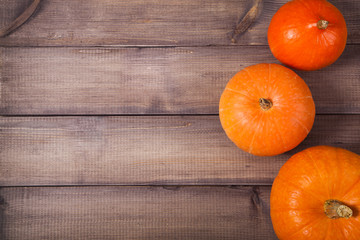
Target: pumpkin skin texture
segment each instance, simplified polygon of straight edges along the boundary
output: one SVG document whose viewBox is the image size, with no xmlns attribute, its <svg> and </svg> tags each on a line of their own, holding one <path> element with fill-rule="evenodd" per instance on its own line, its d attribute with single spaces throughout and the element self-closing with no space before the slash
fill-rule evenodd
<svg viewBox="0 0 360 240">
<path fill-rule="evenodd" d="M 270 199 L 271 217 L 274 229 L 279 239 L 284 240 L 296 239 L 297 240 L 317 240 L 321 239 L 328 240 L 360 239 L 360 156 L 344 149 L 327 146 L 315 146 L 302 151 L 294 155 L 283 165 L 273 183 Z M 352 215 L 348 215 L 349 218 L 340 217 L 332 219 L 326 215 L 324 209 L 326 201 L 331 199 L 337 200 L 349 208 Z"/>
<path fill-rule="evenodd" d="M 220 98 L 219 109 L 219 115 L 221 124 L 228 137 L 241 149 L 254 155 L 263 156 L 271 156 L 283 153 L 292 149 L 305 139 L 312 128 L 315 116 L 315 105 L 310 90 L 304 81 L 294 72 L 288 68 L 277 64 L 263 64 L 253 65 L 245 68 L 236 74 L 228 83 Z"/>
<path fill-rule="evenodd" d="M 327 66 L 335 62 L 340 56 L 345 48 L 347 37 L 347 27 L 343 16 L 337 8 L 325 0 L 294 0 L 285 4 L 276 12 L 271 21 L 268 30 L 268 41 L 270 49 L 274 56 L 282 63 L 293 68 L 301 70 L 316 70 Z"/>
</svg>

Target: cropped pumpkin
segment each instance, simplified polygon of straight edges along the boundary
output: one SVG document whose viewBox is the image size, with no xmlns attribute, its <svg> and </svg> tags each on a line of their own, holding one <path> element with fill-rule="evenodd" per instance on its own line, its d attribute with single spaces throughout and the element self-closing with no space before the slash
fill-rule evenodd
<svg viewBox="0 0 360 240">
<path fill-rule="evenodd" d="M 228 137 L 240 148 L 252 154 L 262 156 L 270 156 L 283 153 L 292 149 L 305 139 L 313 125 L 315 114 L 315 105 L 310 90 L 306 84 L 296 73 L 289 69 L 278 64 L 257 64 L 245 68 L 234 76 L 228 83 L 221 97 L 219 105 L 219 115 L 222 126 Z"/>
<path fill-rule="evenodd" d="M 343 16 L 337 8 L 325 0 L 294 0 L 285 4 L 276 12 L 271 21 L 268 30 L 268 41 L 271 51 L 276 58 L 283 63 L 293 68 L 301 70 L 316 70 L 327 66 L 335 62 L 341 55 L 345 47 L 347 39 L 347 27 Z"/>
<path fill-rule="evenodd" d="M 360 156 L 344 149 L 327 146 L 318 146 L 309 148 L 294 155 L 283 165 L 273 183 L 270 199 L 271 217 L 275 232 L 280 240 L 301 240 L 305 239 L 310 240 L 317 240 L 322 239 L 327 240 L 360 240 L 360 234 Z"/>
</svg>

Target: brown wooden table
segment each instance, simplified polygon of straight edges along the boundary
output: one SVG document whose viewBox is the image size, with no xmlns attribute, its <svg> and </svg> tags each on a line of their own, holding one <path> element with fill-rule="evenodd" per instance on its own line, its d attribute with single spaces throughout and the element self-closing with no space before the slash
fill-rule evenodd
<svg viewBox="0 0 360 240">
<path fill-rule="evenodd" d="M 239 69 L 261 62 L 278 62 L 272 55 L 267 45 L 266 34 L 271 17 L 288 0 L 126 0 L 42 0 L 36 11 L 27 22 L 0 40 L 0 239 L 267 239 L 276 239 L 269 214 L 269 199 L 272 182 L 280 168 L 291 155 L 308 147 L 322 144 L 342 147 L 360 154 L 360 0 L 334 0 L 330 1 L 344 14 L 348 27 L 348 45 L 339 60 L 331 66 L 315 72 L 296 71 L 308 84 L 315 100 L 317 115 L 313 129 L 302 144 L 290 152 L 274 157 L 255 157 L 240 150 L 227 138 L 221 127 L 218 116 L 218 102 L 226 83 Z M 33 0 L 0 0 L 0 23 L 2 27 L 10 23 L 31 4 Z"/>
</svg>

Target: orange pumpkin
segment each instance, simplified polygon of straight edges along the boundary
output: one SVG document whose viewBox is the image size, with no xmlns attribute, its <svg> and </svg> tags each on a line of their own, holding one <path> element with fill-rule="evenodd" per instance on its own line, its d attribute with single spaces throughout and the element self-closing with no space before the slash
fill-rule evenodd
<svg viewBox="0 0 360 240">
<path fill-rule="evenodd" d="M 268 156 L 280 154 L 294 148 L 305 139 L 312 127 L 315 115 L 315 107 L 310 90 L 306 84 L 296 73 L 289 69 L 278 64 L 257 64 L 246 68 L 236 74 L 228 83 L 221 97 L 219 105 L 219 115 L 222 126 L 228 137 L 240 148 L 255 155 L 264 156 Z"/>
<path fill-rule="evenodd" d="M 304 239 L 313 240 L 325 239 L 338 240 L 351 239 L 356 240 L 360 239 L 360 156 L 344 149 L 327 146 L 318 146 L 309 148 L 294 155 L 283 165 L 273 183 L 270 200 L 271 214 L 274 229 L 279 239 L 283 240 L 292 239 L 300 240 Z"/>
<path fill-rule="evenodd" d="M 337 60 L 342 53 L 345 47 L 347 38 L 347 30 L 345 21 L 340 11 L 334 6 L 325 0 L 293 0 L 283 5 L 276 13 L 271 20 L 268 30 L 268 42 L 273 55 L 281 62 L 293 68 L 304 70 L 316 70 L 328 66 Z"/>
</svg>

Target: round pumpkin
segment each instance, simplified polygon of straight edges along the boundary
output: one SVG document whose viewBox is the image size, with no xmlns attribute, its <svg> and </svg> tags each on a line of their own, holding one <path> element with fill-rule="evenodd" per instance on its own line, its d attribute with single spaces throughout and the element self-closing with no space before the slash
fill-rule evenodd
<svg viewBox="0 0 360 240">
<path fill-rule="evenodd" d="M 270 199 L 271 217 L 274 229 L 279 239 L 283 240 L 292 239 L 300 240 L 305 239 L 311 240 L 328 239 L 351 239 L 356 240 L 360 239 L 360 156 L 344 149 L 327 146 L 315 146 L 302 151 L 294 155 L 283 165 L 273 183 Z"/>
<path fill-rule="evenodd" d="M 340 56 L 345 48 L 347 37 L 347 30 L 344 18 L 340 11 L 334 6 L 325 0 L 294 0 L 285 4 L 276 12 L 271 21 L 268 30 L 268 41 L 271 51 L 276 58 L 283 63 L 293 68 L 301 70 L 316 70 L 328 66 L 337 60 Z"/>
<path fill-rule="evenodd" d="M 270 156 L 280 154 L 292 149 L 305 139 L 313 125 L 315 114 L 315 105 L 310 91 L 304 80 L 299 77 L 295 72 L 285 67 L 278 64 L 267 64 L 263 63 L 247 67 L 239 72 L 227 83 L 226 87 L 221 96 L 219 106 L 219 115 L 222 126 L 228 137 L 240 148 L 252 154 L 262 156 Z"/>
</svg>

